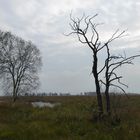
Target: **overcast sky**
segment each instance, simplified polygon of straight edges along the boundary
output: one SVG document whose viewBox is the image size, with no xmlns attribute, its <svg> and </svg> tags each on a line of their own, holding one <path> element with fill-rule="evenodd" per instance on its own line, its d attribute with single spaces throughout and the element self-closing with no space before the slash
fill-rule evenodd
<svg viewBox="0 0 140 140">
<path fill-rule="evenodd" d="M 40 91 L 51 92 L 70 92 L 74 93 L 86 91 L 95 91 L 94 81 L 92 75 L 90 75 L 91 71 L 92 61 L 92 55 L 88 47 L 84 46 L 80 44 L 75 36 L 71 36 L 67 37 L 62 34 L 70 32 L 69 21 L 70 23 L 69 16 L 72 11 L 74 17 L 81 16 L 85 13 L 87 15 L 93 15 L 97 13 L 99 14 L 95 21 L 105 24 L 100 28 L 103 41 L 108 38 L 113 34 L 116 29 L 125 30 L 127 28 L 128 36 L 114 42 L 112 46 L 115 53 L 123 53 L 125 49 L 126 55 L 131 55 L 140 53 L 140 0 L 25 0 L 0 0 L 0 29 L 4 31 L 9 31 L 14 34 L 19 36 L 26 40 L 31 40 L 40 49 L 42 56 L 43 61 L 43 65 L 42 69 L 40 73 L 40 78 L 41 84 Z M 129 66 L 119 69 L 120 73 L 125 76 L 123 81 L 129 86 L 128 92 L 135 92 L 140 93 L 140 58 L 135 61 L 135 65 Z"/>
</svg>

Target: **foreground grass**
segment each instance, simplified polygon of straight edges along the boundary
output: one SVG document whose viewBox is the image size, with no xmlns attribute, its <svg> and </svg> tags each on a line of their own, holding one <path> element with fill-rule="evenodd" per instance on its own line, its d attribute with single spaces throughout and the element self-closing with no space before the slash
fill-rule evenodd
<svg viewBox="0 0 140 140">
<path fill-rule="evenodd" d="M 113 114 L 117 114 L 121 121 L 118 123 L 115 122 L 114 119 L 107 119 L 101 122 L 96 122 L 92 121 L 92 117 L 96 111 L 97 106 L 95 97 L 88 97 L 73 96 L 69 97 L 29 97 L 23 98 L 18 100 L 16 104 L 12 104 L 9 99 L 5 98 L 0 98 L 4 102 L 0 102 L 0 140 L 139 140 L 140 136 L 140 96 L 132 96 L 128 99 L 125 97 L 117 97 L 116 99 L 112 98 L 112 102 L 115 109 Z M 52 102 L 60 102 L 62 106 L 57 106 L 53 108 L 47 108 L 49 107 L 41 108 L 33 108 L 29 102 L 36 100 L 40 100 Z"/>
</svg>

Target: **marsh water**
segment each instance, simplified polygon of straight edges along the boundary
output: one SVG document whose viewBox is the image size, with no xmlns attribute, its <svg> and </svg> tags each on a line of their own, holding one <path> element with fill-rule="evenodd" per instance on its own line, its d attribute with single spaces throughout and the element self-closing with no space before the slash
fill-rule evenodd
<svg viewBox="0 0 140 140">
<path fill-rule="evenodd" d="M 48 107 L 53 108 L 53 107 L 61 105 L 60 103 L 55 103 L 47 102 L 39 101 L 35 101 L 37 102 L 33 102 L 31 103 L 33 107 L 37 107 L 41 108 L 44 107 Z"/>
</svg>

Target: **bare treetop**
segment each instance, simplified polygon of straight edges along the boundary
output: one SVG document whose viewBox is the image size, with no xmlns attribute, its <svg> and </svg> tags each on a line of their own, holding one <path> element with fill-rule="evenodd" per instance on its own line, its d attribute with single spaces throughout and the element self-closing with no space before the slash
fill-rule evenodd
<svg viewBox="0 0 140 140">
<path fill-rule="evenodd" d="M 68 35 L 67 33 L 68 37 L 69 35 L 76 34 L 77 36 L 79 41 L 84 44 L 88 44 L 88 48 L 89 46 L 91 50 L 92 48 L 92 51 L 97 52 L 103 49 L 106 45 L 107 44 L 111 43 L 113 41 L 122 37 L 126 36 L 126 31 L 124 30 L 125 31 L 121 31 L 118 29 L 116 30 L 107 41 L 103 42 L 101 40 L 98 29 L 98 26 L 102 25 L 104 23 L 97 23 L 96 24 L 95 19 L 98 15 L 98 14 L 93 15 L 95 16 L 86 16 L 84 15 L 80 18 L 73 18 L 71 13 L 70 17 L 71 21 L 69 24 L 71 28 L 72 32 L 71 31 Z"/>
</svg>

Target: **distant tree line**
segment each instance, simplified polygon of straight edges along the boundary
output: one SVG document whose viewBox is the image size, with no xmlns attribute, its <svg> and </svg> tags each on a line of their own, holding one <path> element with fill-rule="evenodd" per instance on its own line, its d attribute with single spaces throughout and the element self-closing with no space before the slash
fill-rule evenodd
<svg viewBox="0 0 140 140">
<path fill-rule="evenodd" d="M 30 93 L 25 92 L 26 93 L 22 95 L 25 96 L 94 96 L 97 94 L 94 92 L 83 92 L 75 94 L 69 93 L 60 93 L 52 92 L 46 93 L 47 92 L 33 93 L 32 92 Z"/>
<path fill-rule="evenodd" d="M 23 95 L 26 96 L 71 96 L 73 94 L 69 93 L 59 93 L 53 92 L 45 93 L 47 92 L 35 93 L 27 93 L 27 92 Z"/>
</svg>

